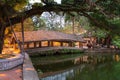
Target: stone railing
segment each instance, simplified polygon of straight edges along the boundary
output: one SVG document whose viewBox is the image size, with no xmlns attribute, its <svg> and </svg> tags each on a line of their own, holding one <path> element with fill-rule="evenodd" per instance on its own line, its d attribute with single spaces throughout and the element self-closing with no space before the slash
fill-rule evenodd
<svg viewBox="0 0 120 80">
<path fill-rule="evenodd" d="M 15 55 L 14 57 L 4 59 L 0 59 L 0 70 L 5 70 L 13 68 L 23 63 L 23 56 L 21 54 L 17 54 L 19 55 Z"/>
</svg>

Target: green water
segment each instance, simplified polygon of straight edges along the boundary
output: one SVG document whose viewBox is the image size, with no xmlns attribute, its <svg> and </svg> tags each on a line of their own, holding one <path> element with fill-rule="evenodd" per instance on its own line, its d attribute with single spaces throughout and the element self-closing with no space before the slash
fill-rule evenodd
<svg viewBox="0 0 120 80">
<path fill-rule="evenodd" d="M 48 57 L 47 62 L 48 60 L 48 63 L 46 63 L 44 64 L 39 62 L 39 58 L 41 61 L 42 62 L 42 58 L 44 62 L 46 60 L 42 57 L 38 57 L 32 58 L 33 62 L 37 62 L 38 59 L 38 63 L 34 63 L 34 65 L 36 69 L 38 72 L 38 74 L 40 78 L 40 80 L 120 80 L 120 55 L 116 54 L 106 54 L 108 55 L 104 54 L 106 55 L 82 55 L 75 57 L 75 55 L 73 59 L 70 59 L 56 62 L 55 60 L 55 63 L 53 59 L 53 61 L 51 60 L 54 58 L 52 57 L 53 58 Z M 60 56 L 54 56 L 55 57 L 59 57 L 60 60 Z M 50 64 L 49 61 L 52 61 L 52 62 L 52 63 L 50 62 Z"/>
</svg>

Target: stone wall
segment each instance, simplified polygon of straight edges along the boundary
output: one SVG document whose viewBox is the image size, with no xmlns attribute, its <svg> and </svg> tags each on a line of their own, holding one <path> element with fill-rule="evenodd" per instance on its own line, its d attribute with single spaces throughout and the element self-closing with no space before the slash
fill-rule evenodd
<svg viewBox="0 0 120 80">
<path fill-rule="evenodd" d="M 24 55 L 18 54 L 16 56 L 9 58 L 4 59 L 0 59 L 0 70 L 5 70 L 13 68 L 23 63 L 23 56 Z"/>
</svg>

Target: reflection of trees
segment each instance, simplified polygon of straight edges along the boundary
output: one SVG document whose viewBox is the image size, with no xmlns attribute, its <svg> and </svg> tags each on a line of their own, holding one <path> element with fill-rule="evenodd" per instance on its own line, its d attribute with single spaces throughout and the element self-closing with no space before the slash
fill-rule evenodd
<svg viewBox="0 0 120 80">
<path fill-rule="evenodd" d="M 116 55 L 113 56 L 114 60 L 118 62 L 119 60 L 120 62 L 120 56 L 116 54 Z"/>
<path fill-rule="evenodd" d="M 74 77 L 70 77 L 70 75 L 68 76 L 66 80 L 119 80 L 120 78 L 119 76 L 120 72 L 120 62 L 115 62 L 119 60 L 119 55 L 112 55 L 114 56 L 110 55 L 106 55 L 98 56 L 90 55 L 92 56 L 88 56 L 89 64 L 83 64 L 86 65 L 82 68 L 78 68 L 75 70 L 74 71 Z"/>
<path fill-rule="evenodd" d="M 106 56 L 104 55 L 99 56 L 101 55 L 88 55 L 90 56 L 86 55 L 86 56 L 82 56 L 78 58 L 77 57 L 74 61 L 74 64 L 87 63 L 92 64 L 96 64 L 108 62 L 113 60 L 113 57 L 110 55 L 111 56 L 107 55 Z"/>
<path fill-rule="evenodd" d="M 71 68 L 72 66 L 72 69 L 68 70 L 66 70 L 66 71 L 62 73 L 56 74 L 53 76 L 49 76 L 50 78 L 45 77 L 49 80 L 50 79 L 55 80 L 59 80 L 57 79 L 62 80 L 119 80 L 120 78 L 119 76 L 120 72 L 120 62 L 116 62 L 119 57 L 119 55 L 112 55 L 106 54 L 108 55 L 90 55 L 80 56 L 82 57 L 75 59 L 79 61 L 75 64 L 75 62 L 74 65 L 78 64 L 76 65 L 78 66 L 73 68 L 73 64 L 73 62 L 71 63 L 72 62 L 62 63 L 64 64 L 62 65 L 66 65 L 67 69 L 69 68 L 67 66 L 71 67 L 70 66 L 71 64 L 72 65 Z M 49 69 L 53 71 L 54 71 L 58 70 L 54 68 L 62 68 L 64 67 L 65 70 L 66 68 L 59 63 L 58 64 L 54 64 L 54 66 L 49 65 L 45 65 L 47 66 L 45 70 L 49 70 L 48 69 L 50 66 L 51 68 Z M 86 57 L 88 61 L 86 62 L 84 61 L 86 61 Z M 85 59 L 83 62 L 82 59 L 83 59 L 85 58 Z M 63 75 L 65 74 L 67 73 L 67 75 Z M 79 67 L 78 65 L 79 63 Z"/>
<path fill-rule="evenodd" d="M 118 62 L 116 66 L 116 64 L 112 64 L 114 63 L 110 61 L 108 62 L 97 65 L 89 64 L 85 64 L 85 66 L 83 69 L 82 67 L 82 71 L 81 68 L 74 70 L 74 77 L 72 77 L 69 75 L 66 80 L 119 80 L 120 77 L 118 76 L 120 73 L 120 68 L 119 70 L 120 66 L 118 68 L 118 66 L 120 63 L 120 61 L 118 65 Z"/>
</svg>

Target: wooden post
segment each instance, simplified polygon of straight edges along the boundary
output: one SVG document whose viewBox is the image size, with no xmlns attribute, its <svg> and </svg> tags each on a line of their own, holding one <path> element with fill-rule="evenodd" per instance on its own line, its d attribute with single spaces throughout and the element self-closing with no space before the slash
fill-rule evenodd
<svg viewBox="0 0 120 80">
<path fill-rule="evenodd" d="M 55 46 L 53 45 L 53 41 L 51 41 L 51 47 Z"/>
<path fill-rule="evenodd" d="M 24 20 L 22 16 L 21 24 L 22 36 L 22 45 L 21 48 L 23 54 L 24 51 Z"/>
<path fill-rule="evenodd" d="M 79 40 L 79 49 L 82 45 L 80 41 Z"/>
<path fill-rule="evenodd" d="M 39 43 L 39 47 L 41 47 L 41 40 Z"/>
<path fill-rule="evenodd" d="M 36 42 L 34 42 L 34 48 L 36 48 Z"/>
<path fill-rule="evenodd" d="M 60 46 L 62 47 L 63 46 L 63 42 L 60 42 Z"/>
<path fill-rule="evenodd" d="M 48 41 L 48 47 L 50 47 L 50 41 Z"/>
<path fill-rule="evenodd" d="M 27 43 L 27 48 L 29 48 L 29 43 Z"/>
</svg>

